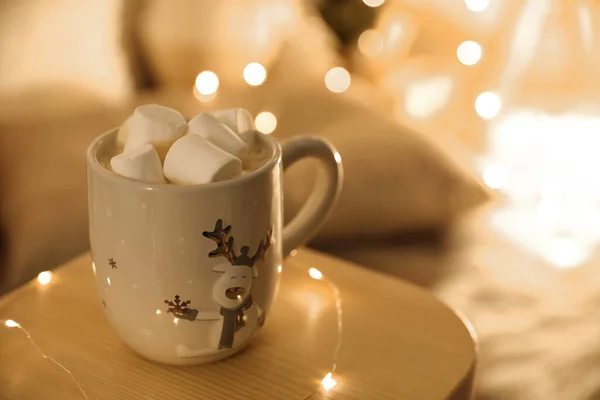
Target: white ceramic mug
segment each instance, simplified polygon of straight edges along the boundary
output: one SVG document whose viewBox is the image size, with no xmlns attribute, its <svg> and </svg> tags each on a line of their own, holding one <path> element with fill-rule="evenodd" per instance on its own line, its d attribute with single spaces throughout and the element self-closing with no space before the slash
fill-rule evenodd
<svg viewBox="0 0 600 400">
<path fill-rule="evenodd" d="M 113 129 L 97 138 L 87 151 L 89 223 L 93 267 L 99 295 L 111 324 L 124 341 L 139 354 L 155 361 L 173 364 L 199 364 L 222 359 L 244 348 L 263 324 L 274 300 L 282 259 L 295 248 L 307 242 L 319 228 L 338 197 L 343 182 L 340 154 L 327 142 L 315 137 L 298 137 L 285 142 L 282 147 L 272 136 L 260 135 L 259 139 L 271 155 L 263 166 L 245 175 L 226 181 L 194 186 L 143 183 L 116 175 L 107 168 L 110 157 L 115 152 L 117 130 Z M 306 204 L 288 225 L 283 226 L 282 171 L 304 157 L 313 157 L 322 161 L 322 172 Z"/>
</svg>

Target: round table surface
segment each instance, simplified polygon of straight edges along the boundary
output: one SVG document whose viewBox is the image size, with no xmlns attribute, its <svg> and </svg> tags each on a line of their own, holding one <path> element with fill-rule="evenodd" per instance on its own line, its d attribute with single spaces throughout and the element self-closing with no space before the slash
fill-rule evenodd
<svg viewBox="0 0 600 400">
<path fill-rule="evenodd" d="M 96 292 L 89 254 L 85 254 L 54 270 L 51 284 L 43 285 L 36 280 L 0 298 L 0 399 L 121 399 L 194 399 L 227 400 L 238 399 L 275 400 L 332 399 L 365 400 L 371 399 L 466 400 L 470 398 L 477 356 L 475 336 L 470 324 L 425 290 L 397 279 L 317 252 L 302 249 L 284 262 L 278 297 L 263 330 L 245 351 L 224 361 L 202 366 L 180 367 L 156 364 L 140 357 L 128 348 L 110 327 Z M 339 289 L 343 319 L 341 348 L 335 360 L 334 351 L 340 341 L 334 285 Z M 311 267 L 320 270 L 325 278 L 320 280 L 312 279 L 307 272 Z M 336 382 L 334 387 L 321 384 L 336 363 L 336 370 L 326 383 Z M 66 372 L 41 354 L 52 358 L 66 368 Z M 13 321 L 25 330 L 8 326 Z M 39 348 L 33 347 L 26 332 Z"/>
</svg>

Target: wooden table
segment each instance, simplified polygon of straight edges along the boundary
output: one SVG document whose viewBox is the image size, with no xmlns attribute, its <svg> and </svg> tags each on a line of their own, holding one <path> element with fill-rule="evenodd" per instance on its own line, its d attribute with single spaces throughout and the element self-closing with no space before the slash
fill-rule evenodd
<svg viewBox="0 0 600 400">
<path fill-rule="evenodd" d="M 278 300 L 263 331 L 246 351 L 225 361 L 205 366 L 181 367 L 158 365 L 136 355 L 121 341 L 108 324 L 95 289 L 89 253 L 84 255 L 55 270 L 52 282 L 46 286 L 34 281 L 0 299 L 0 320 L 16 320 L 31 336 L 43 351 L 69 369 L 90 400 L 191 399 L 230 400 L 234 399 L 311 400 L 324 399 L 465 400 L 470 398 L 476 360 L 476 346 L 473 333 L 455 313 L 426 291 L 396 279 L 311 251 L 303 249 L 284 263 Z M 40 356 L 20 329 L 4 327 L 0 325 L 0 399 L 58 399 L 63 400 L 84 398 L 68 374 Z M 334 351 L 338 338 L 335 298 L 328 280 L 337 284 L 341 295 L 343 314 L 343 340 L 334 376 L 338 384 L 327 392 L 319 383 L 332 368 Z M 320 270 L 327 279 L 313 280 L 307 272 L 311 266 Z"/>
</svg>

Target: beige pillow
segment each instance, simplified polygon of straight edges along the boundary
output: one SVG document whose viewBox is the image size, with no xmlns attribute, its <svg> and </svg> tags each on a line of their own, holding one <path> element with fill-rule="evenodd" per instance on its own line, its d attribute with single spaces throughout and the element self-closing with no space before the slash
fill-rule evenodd
<svg viewBox="0 0 600 400">
<path fill-rule="evenodd" d="M 66 85 L 76 86 L 109 100 L 123 100 L 130 94 L 132 87 L 126 58 L 121 46 L 122 30 L 123 0 L 0 0 L 0 94 L 1 98 L 29 90 L 43 88 L 47 86 Z"/>
<path fill-rule="evenodd" d="M 322 240 L 356 236 L 386 236 L 411 230 L 436 229 L 443 227 L 465 211 L 487 200 L 487 192 L 475 177 L 427 140 L 422 134 L 410 130 L 393 120 L 347 98 L 327 91 L 320 82 L 281 96 L 277 108 L 279 123 L 275 135 L 283 139 L 299 134 L 310 134 L 325 137 L 335 145 L 342 157 L 345 172 L 344 187 L 340 200 L 318 237 Z M 305 162 L 291 168 L 285 182 L 285 204 L 286 220 L 293 216 L 305 201 L 315 177 L 315 162 Z M 458 154 L 462 149 L 445 147 L 444 152 Z"/>
<path fill-rule="evenodd" d="M 0 294 L 36 276 L 40 271 L 52 268 L 88 249 L 85 152 L 89 143 L 102 132 L 120 123 L 127 116 L 79 89 L 62 87 L 54 90 L 41 91 L 13 98 L 0 111 L 0 237 Z"/>
</svg>

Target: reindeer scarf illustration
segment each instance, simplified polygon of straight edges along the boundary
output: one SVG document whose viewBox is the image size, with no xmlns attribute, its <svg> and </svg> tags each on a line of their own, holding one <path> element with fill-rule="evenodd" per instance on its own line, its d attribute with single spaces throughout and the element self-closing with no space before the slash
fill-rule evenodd
<svg viewBox="0 0 600 400">
<path fill-rule="evenodd" d="M 253 306 L 251 291 L 253 278 L 258 277 L 258 271 L 255 263 L 260 260 L 264 260 L 265 255 L 271 244 L 272 228 L 268 230 L 266 238 L 260 242 L 254 255 L 249 257 L 249 246 L 241 246 L 239 256 L 235 253 L 234 244 L 234 238 L 229 236 L 231 229 L 230 224 L 223 228 L 223 219 L 218 219 L 212 232 L 204 231 L 203 236 L 216 242 L 217 248 L 209 253 L 209 258 L 224 257 L 229 263 L 217 265 L 212 271 L 222 274 L 213 287 L 213 297 L 220 306 L 220 315 L 224 318 L 218 348 L 227 349 L 233 346 L 235 333 L 246 326 L 247 320 L 247 313 Z M 255 313 L 258 325 L 262 325 L 261 316 Z"/>
</svg>

